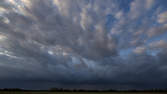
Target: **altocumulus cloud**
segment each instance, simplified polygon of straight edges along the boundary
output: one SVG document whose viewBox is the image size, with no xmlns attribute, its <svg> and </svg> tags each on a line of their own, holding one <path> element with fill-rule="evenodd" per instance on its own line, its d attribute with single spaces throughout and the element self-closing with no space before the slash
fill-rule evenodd
<svg viewBox="0 0 167 94">
<path fill-rule="evenodd" d="M 161 88 L 167 88 L 167 77 L 166 73 L 167 69 L 167 11 L 167 2 L 164 0 L 91 0 L 1 0 L 0 3 L 0 78 L 1 88 L 12 87 L 39 89 L 44 89 L 53 87 L 64 88 L 74 88 L 97 89 L 107 89 L 111 88 L 120 89 L 138 89 Z"/>
</svg>

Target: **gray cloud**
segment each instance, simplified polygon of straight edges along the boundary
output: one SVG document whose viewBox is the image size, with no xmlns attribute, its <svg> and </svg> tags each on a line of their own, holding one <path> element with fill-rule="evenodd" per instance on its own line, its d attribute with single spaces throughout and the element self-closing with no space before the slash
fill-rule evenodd
<svg viewBox="0 0 167 94">
<path fill-rule="evenodd" d="M 148 43 L 153 38 L 149 36 L 150 32 L 156 32 L 160 30 L 164 33 L 167 28 L 157 29 L 151 25 L 156 20 L 147 16 L 148 12 L 154 4 L 152 0 L 149 0 L 144 6 L 138 5 L 137 1 L 130 1 L 130 10 L 127 12 L 121 9 L 119 5 L 121 1 L 111 0 L 106 0 L 106 2 L 99 0 L 85 0 L 80 2 L 72 0 L 33 0 L 27 1 L 23 0 L 19 1 L 16 0 L 12 1 L 4 1 L 0 3 L 0 80 L 3 84 L 0 87 L 8 87 L 39 88 L 63 87 L 68 88 L 90 88 L 94 89 L 121 88 L 141 89 L 154 88 L 165 88 L 167 76 L 165 76 L 165 72 L 167 69 L 165 62 L 166 62 L 166 53 L 165 42 L 161 43 Z M 109 14 L 113 20 L 113 25 L 108 24 L 112 29 L 106 29 L 106 19 L 109 20 Z M 125 59 L 120 53 L 129 49 L 133 50 L 127 54 Z M 153 33 L 154 36 L 158 37 L 160 33 Z M 17 85 L 12 85 L 16 82 L 20 83 Z M 159 16 L 152 12 L 153 16 Z M 141 11 L 134 11 L 142 8 Z M 131 9 L 136 6 L 135 10 Z M 142 14 L 142 10 L 146 11 Z M 162 39 L 160 40 L 167 41 Z M 153 49 L 158 48 L 160 49 Z"/>
</svg>

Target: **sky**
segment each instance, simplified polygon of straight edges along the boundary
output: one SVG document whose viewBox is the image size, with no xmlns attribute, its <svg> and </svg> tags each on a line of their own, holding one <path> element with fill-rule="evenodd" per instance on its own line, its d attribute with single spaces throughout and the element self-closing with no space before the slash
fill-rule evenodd
<svg viewBox="0 0 167 94">
<path fill-rule="evenodd" d="M 167 88 L 167 12 L 167 0 L 0 0 L 0 84 L 0 88 L 14 88 L 37 89 L 59 88 L 80 89 L 145 89 L 160 88 L 162 89 Z"/>
</svg>

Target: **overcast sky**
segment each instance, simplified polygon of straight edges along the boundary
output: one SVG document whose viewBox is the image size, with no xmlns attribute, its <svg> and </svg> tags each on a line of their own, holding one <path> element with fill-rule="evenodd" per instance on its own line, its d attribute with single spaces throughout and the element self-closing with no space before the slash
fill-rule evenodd
<svg viewBox="0 0 167 94">
<path fill-rule="evenodd" d="M 71 88 L 94 89 L 140 89 L 163 88 L 167 88 L 167 0 L 0 0 L 0 88 L 15 88 L 38 89 L 45 89 L 54 87 L 61 88 Z"/>
</svg>

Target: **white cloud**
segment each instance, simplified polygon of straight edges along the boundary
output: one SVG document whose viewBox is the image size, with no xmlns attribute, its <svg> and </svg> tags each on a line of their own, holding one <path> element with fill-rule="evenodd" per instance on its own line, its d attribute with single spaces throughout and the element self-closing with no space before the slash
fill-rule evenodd
<svg viewBox="0 0 167 94">
<path fill-rule="evenodd" d="M 88 8 L 82 8 L 82 12 L 80 14 L 81 19 L 80 23 L 81 27 L 85 30 L 87 30 L 90 25 L 92 25 L 93 21 L 91 20 L 93 20 L 91 16 L 92 15 L 88 15 L 90 14 L 86 12 L 88 12 L 87 9 Z"/>
<path fill-rule="evenodd" d="M 119 19 L 123 16 L 123 12 L 121 11 L 120 11 L 116 13 L 115 18 Z"/>
<path fill-rule="evenodd" d="M 145 12 L 151 9 L 154 3 L 154 0 L 135 0 L 131 3 L 130 8 L 130 12 L 129 16 L 131 19 L 135 19 L 139 17 L 144 14 L 145 14 Z"/>
<path fill-rule="evenodd" d="M 147 32 L 147 34 L 149 38 L 158 36 L 164 34 L 167 30 L 167 25 L 162 25 L 164 26 L 151 27 Z"/>
<path fill-rule="evenodd" d="M 157 21 L 160 23 L 167 23 L 167 11 L 164 12 L 159 14 L 158 17 Z"/>
<path fill-rule="evenodd" d="M 6 37 L 4 35 L 0 34 L 0 40 L 4 40 Z"/>
<path fill-rule="evenodd" d="M 163 40 L 158 40 L 160 41 L 156 41 L 149 44 L 150 48 L 152 49 L 156 49 L 167 48 L 167 42 Z"/>
<path fill-rule="evenodd" d="M 0 15 L 6 11 L 6 9 L 2 7 L 0 7 Z"/>
<path fill-rule="evenodd" d="M 146 9 L 150 9 L 154 4 L 155 0 L 146 0 Z"/>
<path fill-rule="evenodd" d="M 146 48 L 143 46 L 139 47 L 136 47 L 133 51 L 134 53 L 139 54 L 143 54 L 145 52 Z"/>
<path fill-rule="evenodd" d="M 70 11 L 69 12 L 70 8 L 71 5 L 70 4 L 71 0 L 53 0 L 53 1 L 59 10 L 61 14 L 63 14 L 65 16 L 70 16 L 68 15 Z"/>
</svg>

